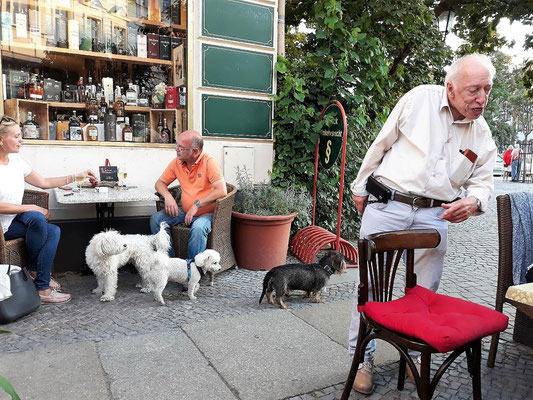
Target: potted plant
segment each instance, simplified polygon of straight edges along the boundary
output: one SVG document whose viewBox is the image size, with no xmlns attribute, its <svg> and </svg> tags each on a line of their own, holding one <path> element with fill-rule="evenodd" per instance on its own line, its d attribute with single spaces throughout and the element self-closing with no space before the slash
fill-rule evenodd
<svg viewBox="0 0 533 400">
<path fill-rule="evenodd" d="M 238 266 L 248 269 L 261 270 L 269 270 L 276 266 L 285 263 L 292 222 L 297 215 L 300 225 L 309 225 L 311 200 L 307 193 L 292 186 L 286 188 L 276 187 L 266 183 L 254 184 L 246 169 L 237 168 L 237 177 L 238 189 L 232 215 L 232 243 Z"/>
</svg>

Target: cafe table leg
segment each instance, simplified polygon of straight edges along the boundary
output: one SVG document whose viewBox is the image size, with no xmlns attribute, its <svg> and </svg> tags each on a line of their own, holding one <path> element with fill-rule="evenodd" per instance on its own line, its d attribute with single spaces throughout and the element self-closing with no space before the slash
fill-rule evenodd
<svg viewBox="0 0 533 400">
<path fill-rule="evenodd" d="M 97 225 L 98 231 L 103 231 L 105 228 L 110 226 L 110 222 L 114 221 L 114 203 L 96 203 Z"/>
</svg>

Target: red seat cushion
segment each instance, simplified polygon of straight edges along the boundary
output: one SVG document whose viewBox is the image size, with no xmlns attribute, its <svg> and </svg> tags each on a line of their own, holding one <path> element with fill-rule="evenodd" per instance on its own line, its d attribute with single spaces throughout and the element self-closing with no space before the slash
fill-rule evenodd
<svg viewBox="0 0 533 400">
<path fill-rule="evenodd" d="M 378 323 L 391 330 L 413 337 L 421 339 L 436 349 L 441 352 L 448 352 L 474 340 L 505 330 L 508 324 L 508 317 L 501 313 L 484 306 L 460 299 L 435 293 L 419 285 L 411 289 L 406 288 L 406 294 L 401 298 L 388 302 L 367 302 L 363 309 L 367 316 Z"/>
</svg>

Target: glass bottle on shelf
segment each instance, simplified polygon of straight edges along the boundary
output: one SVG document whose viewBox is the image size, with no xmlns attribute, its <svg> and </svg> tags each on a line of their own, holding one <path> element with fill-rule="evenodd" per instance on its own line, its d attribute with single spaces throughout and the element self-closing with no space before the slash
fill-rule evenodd
<svg viewBox="0 0 533 400">
<path fill-rule="evenodd" d="M 163 124 L 163 118 L 161 113 L 159 113 L 159 118 L 157 127 L 158 139 L 157 141 L 159 142 L 163 142 L 162 133 L 164 125 Z"/>
<path fill-rule="evenodd" d="M 143 86 L 141 89 L 141 93 L 139 94 L 138 101 L 138 105 L 142 107 L 149 107 L 150 105 L 150 95 L 146 92 L 146 88 Z"/>
<path fill-rule="evenodd" d="M 182 87 L 180 88 L 179 89 L 179 109 L 186 109 L 187 107 L 187 98 L 186 87 Z"/>
<path fill-rule="evenodd" d="M 105 100 L 105 96 L 101 96 L 101 99 L 99 107 L 98 118 L 99 123 L 104 123 L 104 118 L 107 112 L 108 106 L 108 105 Z"/>
<path fill-rule="evenodd" d="M 21 39 L 28 38 L 28 11 L 27 4 L 23 4 L 19 2 L 15 2 L 15 37 Z"/>
<path fill-rule="evenodd" d="M 73 141 L 82 141 L 83 139 L 81 124 L 81 123 L 77 115 L 75 110 L 73 110 L 73 115 L 69 119 L 69 132 L 70 140 Z"/>
<path fill-rule="evenodd" d="M 35 121 L 33 113 L 29 110 L 28 113 L 27 120 L 23 123 L 22 130 L 22 137 L 25 139 L 39 139 L 40 137 L 39 133 L 40 131 L 40 127 Z"/>
<path fill-rule="evenodd" d="M 129 119 L 130 118 L 126 117 L 124 126 L 122 130 L 122 137 L 123 141 L 128 142 L 132 142 L 133 140 L 133 131 L 129 123 Z"/>
<path fill-rule="evenodd" d="M 161 22 L 161 0 L 148 0 L 148 20 L 157 22 Z"/>
<path fill-rule="evenodd" d="M 81 20 L 80 35 L 80 43 L 79 50 L 91 51 L 92 47 L 92 34 L 90 20 L 84 14 Z"/>
<path fill-rule="evenodd" d="M 87 92 L 87 115 L 90 116 L 96 116 L 96 118 L 98 118 L 99 110 L 99 104 L 95 93 L 92 88 L 88 85 L 89 90 Z M 89 76 L 89 80 L 91 79 Z"/>
<path fill-rule="evenodd" d="M 78 83 L 77 84 L 78 102 L 85 102 L 86 100 L 86 86 L 85 88 L 83 77 L 79 77 Z"/>
<path fill-rule="evenodd" d="M 13 32 L 12 28 L 13 20 L 11 9 L 11 5 L 8 0 L 6 6 L 5 10 L 2 6 L 2 10 L 0 14 L 1 33 L 2 41 L 5 42 L 13 42 Z"/>
<path fill-rule="evenodd" d="M 32 9 L 29 9 L 28 15 L 29 23 L 29 30 L 32 41 L 34 41 L 38 44 L 40 44 L 41 36 L 41 32 L 40 13 L 39 6 L 36 2 Z"/>
<path fill-rule="evenodd" d="M 104 120 L 104 131 L 105 141 L 116 141 L 116 135 L 117 117 L 115 113 L 113 108 L 110 107 L 105 115 Z"/>
<path fill-rule="evenodd" d="M 115 102 L 113 105 L 114 111 L 115 109 L 117 119 L 117 123 L 123 123 L 124 121 L 125 109 L 125 104 L 123 100 L 122 101 L 122 96 L 120 86 L 116 85 L 115 98 Z"/>
<path fill-rule="evenodd" d="M 90 116 L 89 117 L 89 123 L 86 129 L 87 139 L 89 141 L 98 141 L 98 129 L 95 125 L 97 116 L 92 115 Z"/>
<path fill-rule="evenodd" d="M 55 20 L 55 30 L 56 46 L 62 48 L 67 48 L 67 12 L 62 10 L 56 9 Z"/>
<path fill-rule="evenodd" d="M 28 97 L 32 100 L 42 100 L 43 98 L 43 86 L 41 82 L 40 82 L 38 78 L 38 74 L 32 74 L 30 81 L 28 92 Z"/>
<path fill-rule="evenodd" d="M 161 131 L 161 139 L 163 143 L 171 143 L 171 139 L 172 137 L 170 129 L 168 127 L 167 120 L 168 119 L 164 118 L 163 127 Z"/>
<path fill-rule="evenodd" d="M 137 106 L 137 93 L 133 87 L 133 83 L 129 83 L 129 86 L 127 90 L 126 91 L 126 105 L 135 106 Z"/>
</svg>

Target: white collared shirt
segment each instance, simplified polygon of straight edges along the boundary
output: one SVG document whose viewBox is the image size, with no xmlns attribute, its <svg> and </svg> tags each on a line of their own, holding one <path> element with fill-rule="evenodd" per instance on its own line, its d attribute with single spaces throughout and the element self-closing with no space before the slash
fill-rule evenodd
<svg viewBox="0 0 533 400">
<path fill-rule="evenodd" d="M 493 170 L 497 150 L 487 123 L 482 116 L 475 120 L 466 119 L 454 121 L 444 86 L 422 85 L 411 90 L 401 98 L 392 111 L 380 132 L 366 154 L 356 179 L 351 185 L 352 194 L 359 196 L 367 196 L 366 183 L 369 176 L 373 174 L 377 179 L 393 189 L 401 192 L 440 200 L 451 201 L 460 196 L 462 187 L 466 190 L 466 197 L 473 196 L 481 201 L 481 211 L 485 210 L 494 188 L 493 179 Z M 473 163 L 460 152 L 469 149 L 478 156 Z"/>
</svg>

